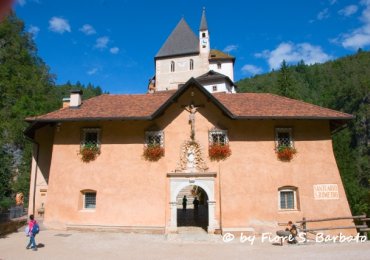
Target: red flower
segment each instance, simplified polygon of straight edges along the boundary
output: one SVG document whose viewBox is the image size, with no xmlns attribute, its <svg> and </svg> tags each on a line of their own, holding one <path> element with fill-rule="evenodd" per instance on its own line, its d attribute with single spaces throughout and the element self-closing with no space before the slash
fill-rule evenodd
<svg viewBox="0 0 370 260">
<path fill-rule="evenodd" d="M 145 146 L 143 155 L 146 160 L 151 161 L 158 161 L 160 158 L 164 156 L 164 148 L 158 145 L 151 145 L 146 147 Z"/>
<path fill-rule="evenodd" d="M 209 156 L 212 161 L 218 161 L 223 160 L 230 156 L 231 155 L 231 151 L 229 145 L 215 144 L 213 144 L 209 146 Z"/>
<path fill-rule="evenodd" d="M 100 152 L 99 147 L 95 145 L 89 144 L 87 144 L 83 146 L 80 151 L 81 159 L 82 161 L 86 163 L 96 159 L 97 156 Z"/>
<path fill-rule="evenodd" d="M 288 146 L 279 146 L 277 150 L 277 157 L 282 161 L 289 161 L 294 157 L 292 156 L 296 153 L 296 149 L 293 148 Z"/>
</svg>

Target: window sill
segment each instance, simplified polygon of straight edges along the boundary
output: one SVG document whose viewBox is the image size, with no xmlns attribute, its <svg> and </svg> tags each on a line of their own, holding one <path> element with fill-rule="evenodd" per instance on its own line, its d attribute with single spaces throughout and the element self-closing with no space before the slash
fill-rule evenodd
<svg viewBox="0 0 370 260">
<path fill-rule="evenodd" d="M 297 209 L 278 209 L 279 214 L 280 213 L 289 212 L 298 212 L 301 210 Z"/>
<path fill-rule="evenodd" d="M 84 213 L 85 212 L 89 213 L 93 213 L 97 210 L 95 209 L 81 209 L 78 211 Z"/>
</svg>

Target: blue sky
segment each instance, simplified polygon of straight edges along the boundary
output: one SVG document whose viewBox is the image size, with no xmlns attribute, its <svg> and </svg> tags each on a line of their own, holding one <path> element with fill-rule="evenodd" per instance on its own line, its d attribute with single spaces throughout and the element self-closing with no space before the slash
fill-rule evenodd
<svg viewBox="0 0 370 260">
<path fill-rule="evenodd" d="M 370 43 L 370 0 L 305 0 L 262 0 L 258 1 L 240 0 L 155 0 L 142 1 L 120 0 L 16 0 L 15 9 L 18 16 L 25 22 L 26 30 L 33 33 L 39 54 L 50 67 L 51 72 L 56 75 L 58 85 L 69 80 L 73 83 L 79 81 L 84 84 L 91 83 L 100 86 L 111 93 L 146 93 L 148 79 L 154 74 L 154 57 L 168 36 L 183 16 L 197 35 L 203 6 L 205 7 L 210 36 L 211 48 L 222 50 L 236 57 L 235 70 L 235 80 L 267 72 L 277 68 L 283 59 L 292 65 L 302 59 L 308 64 L 325 61 L 354 53 L 359 47 L 369 51 Z"/>
</svg>

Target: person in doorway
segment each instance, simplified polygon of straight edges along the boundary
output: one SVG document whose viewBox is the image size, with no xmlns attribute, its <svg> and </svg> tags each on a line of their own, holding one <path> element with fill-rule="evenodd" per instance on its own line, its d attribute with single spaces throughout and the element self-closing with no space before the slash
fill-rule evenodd
<svg viewBox="0 0 370 260">
<path fill-rule="evenodd" d="M 187 203 L 187 199 L 185 194 L 182 201 L 183 210 L 186 211 Z"/>
<path fill-rule="evenodd" d="M 193 201 L 194 209 L 196 212 L 198 210 L 199 202 L 199 201 L 196 196 Z"/>
<path fill-rule="evenodd" d="M 33 251 L 37 251 L 37 248 L 35 239 L 36 233 L 33 232 L 35 224 L 36 225 L 38 225 L 35 219 L 34 220 L 34 215 L 30 215 L 29 217 L 28 228 L 28 235 L 30 238 L 29 242 L 26 248 L 27 249 L 33 248 Z"/>
</svg>

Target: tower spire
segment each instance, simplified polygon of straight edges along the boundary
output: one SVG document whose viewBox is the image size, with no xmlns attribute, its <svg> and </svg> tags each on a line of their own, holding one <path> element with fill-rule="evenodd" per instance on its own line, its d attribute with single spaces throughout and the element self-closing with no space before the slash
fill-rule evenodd
<svg viewBox="0 0 370 260">
<path fill-rule="evenodd" d="M 205 12 L 205 7 L 203 7 L 202 15 L 201 20 L 200 26 L 199 30 L 201 31 L 208 30 L 208 28 Z"/>
</svg>

